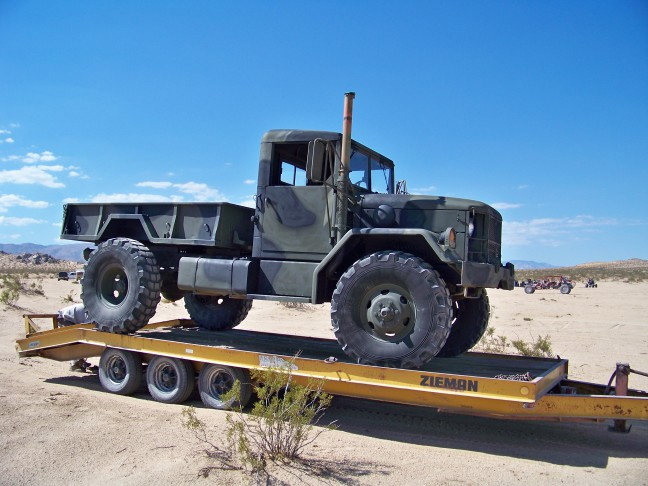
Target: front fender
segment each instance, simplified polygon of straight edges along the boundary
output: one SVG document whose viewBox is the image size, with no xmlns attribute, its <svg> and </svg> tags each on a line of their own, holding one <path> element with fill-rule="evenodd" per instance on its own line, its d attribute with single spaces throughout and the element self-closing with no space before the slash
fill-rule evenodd
<svg viewBox="0 0 648 486">
<path fill-rule="evenodd" d="M 463 259 L 454 249 L 438 244 L 439 234 L 424 229 L 412 228 L 405 229 L 397 228 L 365 228 L 361 229 L 352 229 L 345 234 L 316 268 L 313 275 L 312 303 L 321 303 L 326 301 L 326 283 L 332 274 L 342 267 L 345 271 L 357 258 L 351 258 L 348 256 L 357 254 L 358 258 L 367 254 L 382 250 L 400 250 L 412 252 L 412 248 L 419 248 L 422 252 L 418 256 L 425 257 L 431 263 L 456 264 Z M 367 249 L 358 253 L 358 247 Z"/>
</svg>

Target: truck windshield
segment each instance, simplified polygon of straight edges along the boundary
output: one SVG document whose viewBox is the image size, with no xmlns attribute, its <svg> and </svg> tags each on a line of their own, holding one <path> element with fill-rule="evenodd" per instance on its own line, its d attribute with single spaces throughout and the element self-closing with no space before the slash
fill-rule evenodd
<svg viewBox="0 0 648 486">
<path fill-rule="evenodd" d="M 353 148 L 350 159 L 350 181 L 356 191 L 362 193 L 393 193 L 392 180 L 393 182 L 393 168 L 381 162 L 379 158 L 362 152 Z"/>
</svg>

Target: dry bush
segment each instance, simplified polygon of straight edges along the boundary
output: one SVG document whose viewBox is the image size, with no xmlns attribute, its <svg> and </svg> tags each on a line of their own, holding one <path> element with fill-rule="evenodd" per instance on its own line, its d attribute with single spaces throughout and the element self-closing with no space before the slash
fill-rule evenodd
<svg viewBox="0 0 648 486">
<path fill-rule="evenodd" d="M 526 356 L 551 358 L 555 357 L 552 350 L 551 339 L 549 335 L 543 337 L 539 336 L 529 342 L 520 339 L 510 340 L 505 336 L 495 335 L 495 328 L 489 326 L 484 335 L 474 348 L 475 351 L 497 354 L 504 354 L 511 351 L 512 347 L 514 353 Z"/>
<path fill-rule="evenodd" d="M 305 447 L 314 442 L 322 433 L 335 427 L 333 423 L 316 429 L 324 412 L 331 403 L 332 396 L 323 391 L 323 380 L 310 380 L 305 386 L 294 382 L 290 367 L 258 369 L 252 372 L 252 377 L 256 384 L 255 391 L 258 399 L 249 413 L 244 413 L 242 409 L 227 414 L 227 428 L 224 434 L 217 432 L 216 439 L 211 438 L 204 423 L 197 418 L 192 407 L 183 409 L 183 426 L 193 431 L 194 435 L 203 445 L 205 454 L 216 461 L 217 465 L 201 469 L 201 475 L 207 475 L 210 469 L 243 469 L 254 475 L 257 479 L 262 476 L 268 478 L 266 467 L 268 461 L 281 464 L 287 464 L 299 458 Z M 237 380 L 232 390 L 222 397 L 226 402 L 229 397 L 240 397 L 240 384 Z"/>
</svg>

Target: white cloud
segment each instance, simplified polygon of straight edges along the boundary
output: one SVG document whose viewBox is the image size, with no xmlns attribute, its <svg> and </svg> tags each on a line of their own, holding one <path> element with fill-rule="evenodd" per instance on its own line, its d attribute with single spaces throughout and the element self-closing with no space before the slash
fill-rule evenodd
<svg viewBox="0 0 648 486">
<path fill-rule="evenodd" d="M 79 198 L 75 198 L 71 197 L 73 198 L 67 198 L 63 199 L 62 203 L 64 204 L 71 203 L 76 203 L 80 202 L 80 200 Z M 59 224 L 58 222 L 57 224 Z"/>
<path fill-rule="evenodd" d="M 0 129 L 0 135 L 11 134 L 11 131 L 2 129 Z"/>
<path fill-rule="evenodd" d="M 45 208 L 49 206 L 49 203 L 45 201 L 34 201 L 25 199 L 21 196 L 10 194 L 6 195 L 0 195 L 0 213 L 7 212 L 8 208 L 17 206 L 37 209 L 40 208 Z"/>
<path fill-rule="evenodd" d="M 574 217 L 556 218 L 541 218 L 524 221 L 504 221 L 502 231 L 503 246 L 526 246 L 531 245 L 557 247 L 575 243 L 587 239 L 594 234 L 606 231 L 607 227 L 621 224 L 618 220 L 611 218 L 600 218 L 588 215 L 579 215 Z"/>
<path fill-rule="evenodd" d="M 11 156 L 4 157 L 0 159 L 0 161 L 4 162 L 8 162 L 18 160 L 22 157 L 15 155 L 9 155 Z"/>
<path fill-rule="evenodd" d="M 498 202 L 500 203 L 492 203 L 491 206 L 499 210 L 509 209 L 513 209 L 522 207 L 522 204 L 514 203 Z"/>
<path fill-rule="evenodd" d="M 148 187 L 158 189 L 165 189 L 170 187 L 173 185 L 171 182 L 159 181 L 144 181 L 146 182 L 141 182 L 136 184 L 137 187 Z"/>
<path fill-rule="evenodd" d="M 408 189 L 409 194 L 426 195 L 432 195 L 436 192 L 437 188 L 434 186 L 426 186 L 428 187 L 416 188 Z"/>
<path fill-rule="evenodd" d="M 27 153 L 22 159 L 23 162 L 30 164 L 38 162 L 52 162 L 58 159 L 51 151 L 44 151 L 39 154 L 34 152 Z"/>
<path fill-rule="evenodd" d="M 79 172 L 75 171 L 70 171 L 68 174 L 69 177 L 79 177 L 82 175 Z"/>
<path fill-rule="evenodd" d="M 40 224 L 45 223 L 48 221 L 33 219 L 35 218 L 24 218 L 10 217 L 0 216 L 0 225 L 17 226 L 25 226 L 33 224 Z"/>
<path fill-rule="evenodd" d="M 528 188 L 529 186 L 526 184 L 520 184 L 522 185 L 518 185 L 517 188 L 519 190 L 524 190 Z"/>
<path fill-rule="evenodd" d="M 206 201 L 210 200 L 217 201 L 225 201 L 227 200 L 223 194 L 216 189 L 210 187 L 204 183 L 199 183 L 191 181 L 184 183 L 174 183 L 166 181 L 144 181 L 136 184 L 137 187 L 145 187 L 157 189 L 176 189 L 183 193 L 191 196 L 193 200 L 200 201 Z M 182 196 L 168 196 L 171 198 L 175 198 L 175 200 L 183 200 Z"/>
<path fill-rule="evenodd" d="M 256 183 L 256 180 L 252 179 L 246 179 L 244 182 L 244 184 L 251 185 Z"/>
<path fill-rule="evenodd" d="M 179 202 L 179 201 L 170 197 L 161 195 L 149 194 L 127 193 L 121 193 L 109 194 L 101 193 L 91 198 L 91 202 L 98 203 L 109 203 L 132 202 Z"/>
<path fill-rule="evenodd" d="M 41 185 L 46 187 L 55 188 L 61 188 L 66 186 L 49 172 L 63 170 L 57 168 L 61 166 L 26 166 L 16 170 L 6 170 L 0 171 L 0 183 L 29 184 Z"/>
<path fill-rule="evenodd" d="M 20 126 L 20 124 L 18 123 L 11 123 L 8 125 L 12 128 L 19 128 Z"/>
<path fill-rule="evenodd" d="M 8 137 L 3 140 L 0 140 L 0 144 L 5 143 L 14 143 L 14 139 L 10 137 Z"/>
<path fill-rule="evenodd" d="M 256 201 L 251 197 L 237 204 L 248 207 L 253 208 L 257 207 L 256 206 Z"/>
</svg>

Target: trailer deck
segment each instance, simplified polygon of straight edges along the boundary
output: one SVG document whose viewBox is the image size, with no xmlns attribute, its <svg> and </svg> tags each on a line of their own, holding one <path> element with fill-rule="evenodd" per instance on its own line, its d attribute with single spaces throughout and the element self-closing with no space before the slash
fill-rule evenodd
<svg viewBox="0 0 648 486">
<path fill-rule="evenodd" d="M 337 395 L 437 408 L 443 411 L 512 418 L 555 420 L 585 420 L 598 421 L 614 418 L 616 430 L 625 430 L 625 419 L 648 420 L 648 392 L 627 389 L 627 365 L 617 365 L 615 386 L 572 381 L 568 377 L 568 360 L 476 353 L 469 353 L 453 358 L 436 358 L 419 371 L 362 365 L 350 362 L 335 340 L 238 330 L 211 332 L 198 329 L 190 320 L 175 320 L 150 324 L 135 334 L 123 335 L 97 331 L 91 323 L 57 328 L 54 315 L 25 315 L 26 338 L 16 341 L 19 357 L 39 356 L 60 361 L 100 356 L 108 349 L 122 350 L 135 356 L 144 364 L 160 356 L 186 364 L 199 374 L 207 364 L 247 371 L 272 367 L 289 368 L 295 380 L 304 383 L 313 378 L 324 380 L 324 391 Z M 52 319 L 54 329 L 41 331 L 36 324 L 37 319 Z"/>
</svg>

